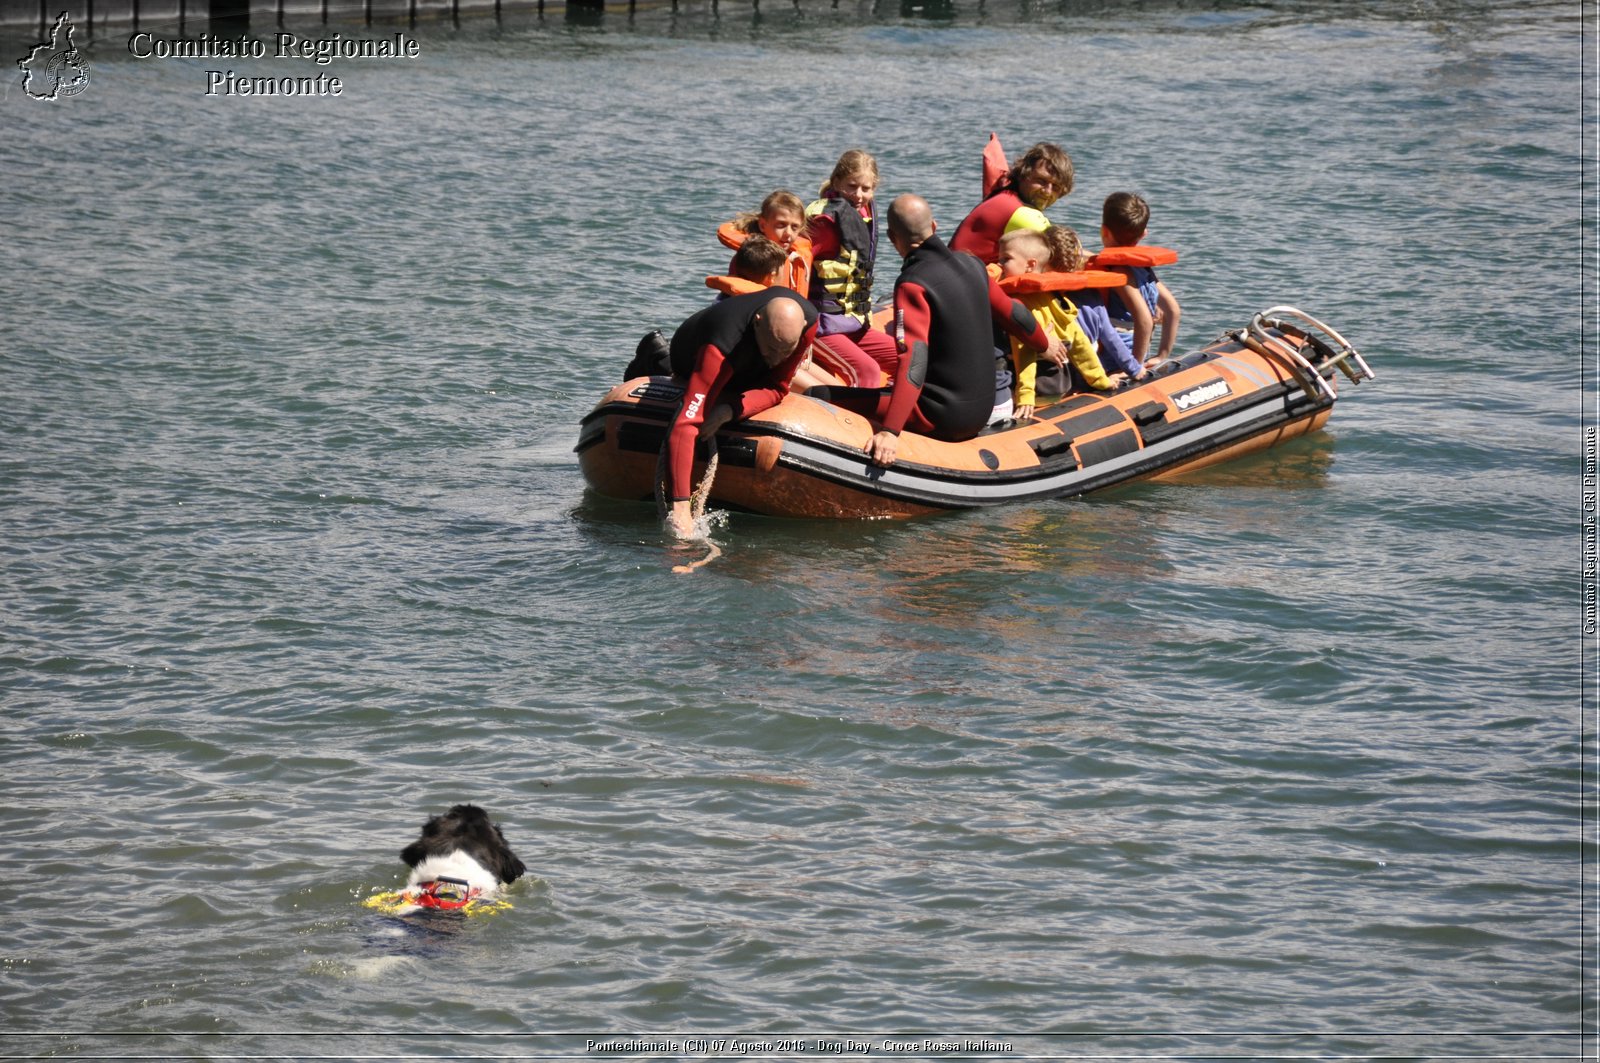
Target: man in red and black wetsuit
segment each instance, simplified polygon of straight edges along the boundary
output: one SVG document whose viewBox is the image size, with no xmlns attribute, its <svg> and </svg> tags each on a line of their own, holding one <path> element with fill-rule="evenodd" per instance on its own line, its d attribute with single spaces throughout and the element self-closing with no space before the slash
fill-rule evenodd
<svg viewBox="0 0 1600 1063">
<path fill-rule="evenodd" d="M 893 464 L 902 428 L 942 440 L 961 441 L 975 436 L 986 424 L 994 404 L 994 354 L 991 320 L 1049 358 L 1062 356 L 1061 342 L 1050 337 L 1028 310 L 1003 292 L 974 256 L 951 251 L 939 238 L 928 204 L 916 195 L 901 195 L 889 206 L 888 236 L 905 261 L 895 287 L 895 336 L 901 355 L 895 381 L 889 389 L 813 388 L 807 394 L 858 412 L 882 424 L 864 448 L 872 461 L 884 467 Z"/>
<path fill-rule="evenodd" d="M 807 299 L 786 288 L 774 287 L 717 301 L 690 316 L 675 332 L 670 343 L 670 360 L 674 378 L 686 382 L 685 395 L 669 431 L 667 443 L 668 496 L 671 504 L 667 520 L 668 529 L 680 537 L 690 537 L 693 523 L 690 502 L 695 440 L 712 437 L 725 424 L 767 410 L 782 400 L 814 337 L 818 311 Z"/>
</svg>

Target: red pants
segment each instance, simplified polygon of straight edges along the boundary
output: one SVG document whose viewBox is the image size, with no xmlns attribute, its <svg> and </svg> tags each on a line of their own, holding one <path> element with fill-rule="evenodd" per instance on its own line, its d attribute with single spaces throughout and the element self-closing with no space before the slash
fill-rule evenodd
<svg viewBox="0 0 1600 1063">
<path fill-rule="evenodd" d="M 848 383 L 863 387 L 876 388 L 883 382 L 883 374 L 892 380 L 899 363 L 899 351 L 893 339 L 887 333 L 866 327 L 854 333 L 837 333 L 816 337 L 816 345 L 826 350 L 817 352 L 819 364 Z"/>
</svg>

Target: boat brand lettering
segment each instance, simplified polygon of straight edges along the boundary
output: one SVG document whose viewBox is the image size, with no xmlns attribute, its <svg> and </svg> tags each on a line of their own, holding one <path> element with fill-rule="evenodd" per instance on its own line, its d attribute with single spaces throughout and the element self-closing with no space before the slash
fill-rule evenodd
<svg viewBox="0 0 1600 1063">
<path fill-rule="evenodd" d="M 697 415 L 705 398 L 704 393 L 695 393 L 694 397 L 688 406 L 685 412 L 686 417 L 692 419 Z"/>
<path fill-rule="evenodd" d="M 1180 412 L 1226 397 L 1232 394 L 1227 382 L 1219 378 L 1173 395 L 1172 400 Z"/>
</svg>

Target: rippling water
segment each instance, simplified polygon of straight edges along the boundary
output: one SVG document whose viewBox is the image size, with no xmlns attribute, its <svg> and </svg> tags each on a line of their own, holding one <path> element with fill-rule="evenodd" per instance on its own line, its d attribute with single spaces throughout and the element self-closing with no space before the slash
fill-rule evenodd
<svg viewBox="0 0 1600 1063">
<path fill-rule="evenodd" d="M 0 1012 L 7 1050 L 63 1056 L 417 1055 L 598 1058 L 581 1034 L 986 1034 L 1033 1056 L 1573 1055 L 1594 1016 L 1578 805 L 1587 745 L 1579 704 L 1579 187 L 1578 14 L 1571 3 L 957 5 L 932 17 L 779 5 L 420 25 L 421 60 L 338 64 L 340 99 L 206 99 L 204 60 L 133 61 L 110 30 L 96 34 L 91 87 L 52 106 L 6 93 L 0 191 L 12 267 L 0 274 L 0 681 L 4 704 Z M 1153 203 L 1152 241 L 1179 247 L 1184 340 L 1195 345 L 1278 301 L 1324 316 L 1366 352 L 1380 379 L 1347 392 L 1326 432 L 1204 473 L 1078 500 L 884 526 L 728 518 L 715 564 L 684 579 L 648 508 L 586 496 L 572 451 L 577 425 L 648 327 L 669 327 L 707 298 L 699 277 L 723 264 L 714 224 L 782 184 L 809 193 L 844 146 L 877 151 L 886 198 L 914 189 L 949 230 L 976 199 L 979 148 L 992 128 L 1014 149 L 1051 137 L 1073 152 L 1080 186 L 1052 215 L 1092 235 L 1104 194 L 1132 186 Z M 428 814 L 460 799 L 488 806 L 533 871 L 506 912 L 436 939 L 396 938 L 359 901 L 400 879 L 397 853 Z M 244 75 L 302 73 L 271 60 L 232 63 Z"/>
</svg>

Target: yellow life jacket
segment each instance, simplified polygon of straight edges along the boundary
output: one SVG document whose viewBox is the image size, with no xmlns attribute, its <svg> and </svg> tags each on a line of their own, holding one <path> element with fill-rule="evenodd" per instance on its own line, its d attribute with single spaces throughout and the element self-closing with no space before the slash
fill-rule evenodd
<svg viewBox="0 0 1600 1063">
<path fill-rule="evenodd" d="M 839 233 L 840 247 L 835 257 L 814 261 L 809 297 L 822 313 L 845 314 L 866 324 L 870 322 L 873 267 L 877 240 L 874 222 L 864 219 L 856 209 L 843 199 L 818 199 L 806 207 L 806 218 L 826 216 L 833 220 Z"/>
</svg>

